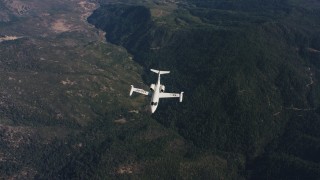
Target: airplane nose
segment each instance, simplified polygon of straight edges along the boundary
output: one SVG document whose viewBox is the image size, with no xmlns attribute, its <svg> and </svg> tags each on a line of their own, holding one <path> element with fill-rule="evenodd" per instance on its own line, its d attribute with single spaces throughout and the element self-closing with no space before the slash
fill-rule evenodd
<svg viewBox="0 0 320 180">
<path fill-rule="evenodd" d="M 156 109 L 156 107 L 155 106 L 151 106 L 151 113 L 154 113 Z"/>
</svg>

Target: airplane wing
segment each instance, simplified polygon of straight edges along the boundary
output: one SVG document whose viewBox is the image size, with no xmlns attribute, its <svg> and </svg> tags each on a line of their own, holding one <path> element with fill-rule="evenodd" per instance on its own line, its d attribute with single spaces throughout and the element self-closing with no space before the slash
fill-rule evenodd
<svg viewBox="0 0 320 180">
<path fill-rule="evenodd" d="M 180 97 L 180 94 L 176 93 L 160 93 L 159 96 L 159 98 L 176 98 Z"/>
<path fill-rule="evenodd" d="M 180 102 L 182 102 L 183 94 L 183 92 L 179 93 L 181 94 L 177 93 L 161 93 L 159 94 L 159 98 L 180 98 Z"/>
<path fill-rule="evenodd" d="M 131 84 L 130 97 L 134 91 L 135 92 L 145 95 L 149 96 L 150 94 L 151 96 L 151 92 L 143 90 L 143 89 L 136 88 L 132 85 Z"/>
</svg>

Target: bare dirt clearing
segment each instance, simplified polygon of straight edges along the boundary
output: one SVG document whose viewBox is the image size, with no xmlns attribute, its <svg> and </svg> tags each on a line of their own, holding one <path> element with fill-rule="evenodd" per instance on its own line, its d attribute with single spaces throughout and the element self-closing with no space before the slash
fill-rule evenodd
<svg viewBox="0 0 320 180">
<path fill-rule="evenodd" d="M 60 19 L 56 20 L 55 22 L 53 22 L 51 26 L 52 30 L 58 33 L 63 32 L 70 31 L 72 27 L 72 25 L 66 24 L 65 20 Z"/>
<path fill-rule="evenodd" d="M 1 37 L 0 35 L 0 42 L 5 41 L 9 41 L 16 40 L 21 38 L 23 37 L 13 36 L 5 36 Z"/>
</svg>

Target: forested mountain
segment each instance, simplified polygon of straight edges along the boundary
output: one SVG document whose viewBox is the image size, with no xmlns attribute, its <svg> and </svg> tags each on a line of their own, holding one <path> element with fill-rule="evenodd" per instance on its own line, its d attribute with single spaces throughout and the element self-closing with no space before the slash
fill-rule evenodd
<svg viewBox="0 0 320 180">
<path fill-rule="evenodd" d="M 106 32 L 107 41 L 125 47 L 146 70 L 144 78 L 146 85 L 151 82 L 147 69 L 154 68 L 173 71 L 171 75 L 163 78 L 163 82 L 168 84 L 168 90 L 185 90 L 185 99 L 183 104 L 165 100 L 153 117 L 164 126 L 179 133 L 192 147 L 179 162 L 190 161 L 187 174 L 181 166 L 179 171 L 172 172 L 172 177 L 187 178 L 196 177 L 226 179 L 320 179 L 320 87 L 318 81 L 320 77 L 320 35 L 319 13 L 320 1 L 278 1 L 252 0 L 230 1 L 221 0 L 203 1 L 186 1 L 157 1 L 147 4 L 129 1 L 122 3 L 105 3 L 89 17 L 88 21 Z"/>
<path fill-rule="evenodd" d="M 320 2 L 309 0 L 116 0 L 0 0 L 0 179 L 291 179 L 320 179 L 320 32 Z M 146 89 L 157 77 L 150 72 L 150 68 L 172 71 L 169 75 L 163 75 L 161 81 L 169 92 L 185 91 L 184 100 L 181 104 L 176 100 L 162 100 L 155 114 L 147 112 L 148 97 L 137 95 L 129 96 L 130 84 Z"/>
</svg>

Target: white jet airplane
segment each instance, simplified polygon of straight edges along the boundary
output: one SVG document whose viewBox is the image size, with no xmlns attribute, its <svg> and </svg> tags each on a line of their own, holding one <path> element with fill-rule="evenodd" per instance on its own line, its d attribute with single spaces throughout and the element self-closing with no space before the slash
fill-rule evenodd
<svg viewBox="0 0 320 180">
<path fill-rule="evenodd" d="M 158 106 L 159 99 L 162 98 L 179 98 L 179 101 L 182 102 L 184 92 L 178 93 L 164 93 L 165 89 L 165 86 L 161 84 L 160 83 L 160 75 L 163 74 L 167 74 L 171 72 L 169 71 L 163 71 L 151 69 L 149 69 L 153 72 L 158 74 L 158 80 L 156 84 L 151 84 L 150 89 L 150 91 L 146 91 L 142 89 L 136 88 L 132 85 L 131 84 L 130 97 L 134 91 L 135 92 L 145 95 L 152 96 L 151 99 L 150 107 L 151 113 L 154 113 L 156 110 Z"/>
</svg>

